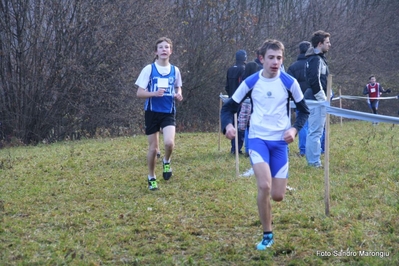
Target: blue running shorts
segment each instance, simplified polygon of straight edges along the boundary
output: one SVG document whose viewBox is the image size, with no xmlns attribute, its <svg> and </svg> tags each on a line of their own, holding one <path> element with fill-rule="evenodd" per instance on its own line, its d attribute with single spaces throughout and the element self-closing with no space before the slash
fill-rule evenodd
<svg viewBox="0 0 399 266">
<path fill-rule="evenodd" d="M 271 174 L 273 178 L 288 178 L 288 165 L 289 167 L 288 158 L 288 144 L 284 141 L 273 141 L 263 140 L 258 138 L 248 139 L 249 153 L 250 160 L 252 165 L 263 162 L 265 162 L 270 166 Z"/>
</svg>

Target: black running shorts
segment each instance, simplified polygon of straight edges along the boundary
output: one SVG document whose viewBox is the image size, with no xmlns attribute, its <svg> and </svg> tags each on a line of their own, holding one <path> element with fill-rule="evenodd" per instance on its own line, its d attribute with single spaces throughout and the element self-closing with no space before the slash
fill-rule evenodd
<svg viewBox="0 0 399 266">
<path fill-rule="evenodd" d="M 173 113 L 164 113 L 149 111 L 145 111 L 145 134 L 147 135 L 151 135 L 155 133 L 160 131 L 160 129 L 169 126 L 174 126 L 176 125 L 175 120 L 175 114 Z"/>
</svg>

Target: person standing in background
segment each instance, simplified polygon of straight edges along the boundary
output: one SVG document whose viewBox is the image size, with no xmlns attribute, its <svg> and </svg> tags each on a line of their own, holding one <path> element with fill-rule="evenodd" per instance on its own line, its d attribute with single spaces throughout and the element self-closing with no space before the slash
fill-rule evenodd
<svg viewBox="0 0 399 266">
<path fill-rule="evenodd" d="M 329 72 L 327 61 L 325 55 L 329 50 L 331 46 L 330 39 L 330 34 L 324 31 L 320 30 L 313 33 L 311 40 L 311 46 L 305 54 L 307 58 L 305 74 L 306 74 L 306 78 L 309 84 L 309 88 L 306 90 L 304 95 L 306 100 L 311 100 L 321 102 L 316 106 L 310 108 L 310 114 L 308 120 L 308 132 L 306 142 L 306 157 L 308 165 L 317 168 L 322 168 L 321 159 L 321 139 L 325 125 L 326 117 L 326 107 L 321 103 L 327 100 L 327 79 Z"/>
<path fill-rule="evenodd" d="M 296 61 L 292 64 L 291 64 L 287 70 L 287 73 L 295 78 L 298 82 L 300 86 L 303 93 L 305 93 L 306 89 L 310 87 L 308 83 L 305 75 L 306 59 L 305 53 L 309 48 L 311 44 L 307 41 L 302 41 L 299 45 L 299 54 Z M 305 156 L 307 131 L 308 127 L 308 123 L 307 120 L 305 124 L 298 134 L 298 147 L 300 156 Z M 298 112 L 296 109 L 296 115 Z"/>
<path fill-rule="evenodd" d="M 235 65 L 232 66 L 228 69 L 226 77 L 226 84 L 225 89 L 230 99 L 242 81 L 242 76 L 244 72 L 247 59 L 247 54 L 245 50 L 238 50 L 235 55 L 236 59 Z M 241 151 L 244 141 L 244 132 L 239 132 L 238 136 L 238 151 L 241 155 L 242 151 Z M 231 149 L 230 153 L 235 155 L 236 149 L 235 144 L 235 140 L 231 140 Z M 239 116 L 239 111 L 236 115 Z"/>
<path fill-rule="evenodd" d="M 249 128 L 250 124 L 249 124 L 251 112 L 252 112 L 252 105 L 249 97 L 247 97 L 242 103 L 238 123 L 239 130 L 244 130 L 245 132 L 244 142 L 245 150 L 245 156 L 249 156 L 248 138 Z M 261 70 L 263 68 L 256 62 L 257 61 L 247 62 L 246 67 L 243 76 L 243 80 L 255 73 Z M 254 175 L 254 172 L 252 167 L 251 167 L 239 176 L 246 177 L 248 177 Z"/>
</svg>

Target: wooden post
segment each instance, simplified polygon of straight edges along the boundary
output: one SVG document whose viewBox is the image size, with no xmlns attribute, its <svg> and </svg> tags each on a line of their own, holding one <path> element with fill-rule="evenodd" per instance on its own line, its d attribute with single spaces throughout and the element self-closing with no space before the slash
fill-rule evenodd
<svg viewBox="0 0 399 266">
<path fill-rule="evenodd" d="M 330 196 L 329 189 L 330 191 L 329 184 L 329 145 L 330 123 L 330 116 L 326 111 L 325 137 L 325 150 L 324 156 L 325 154 L 324 167 L 325 175 L 324 179 L 325 199 L 324 197 L 325 203 L 325 212 L 326 216 L 329 216 L 330 210 Z M 327 101 L 331 102 L 331 97 L 332 79 L 332 75 L 329 75 L 327 79 Z"/>
<path fill-rule="evenodd" d="M 342 102 L 341 93 L 341 89 L 339 89 L 339 94 L 340 98 L 339 99 L 339 104 L 341 110 L 342 108 Z M 340 118 L 340 124 L 342 128 L 342 121 L 343 119 L 341 115 Z"/>
<path fill-rule="evenodd" d="M 234 116 L 234 126 L 236 131 L 235 142 L 235 152 L 236 170 L 236 175 L 238 178 L 239 174 L 239 162 L 238 141 L 238 124 L 237 113 L 235 113 Z"/>
<path fill-rule="evenodd" d="M 220 98 L 219 111 L 219 119 L 218 136 L 218 151 L 220 151 L 221 141 L 221 133 L 222 135 L 221 128 L 221 111 L 223 103 L 223 101 L 221 97 L 222 93 L 220 93 L 219 100 Z"/>
</svg>

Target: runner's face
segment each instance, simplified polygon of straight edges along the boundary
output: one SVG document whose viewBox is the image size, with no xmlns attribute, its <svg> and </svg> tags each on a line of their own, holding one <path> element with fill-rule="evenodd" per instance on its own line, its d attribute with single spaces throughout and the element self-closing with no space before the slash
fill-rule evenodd
<svg viewBox="0 0 399 266">
<path fill-rule="evenodd" d="M 172 50 L 171 47 L 169 43 L 165 41 L 161 42 L 162 43 L 157 44 L 157 49 L 156 54 L 158 57 L 158 59 L 165 59 L 170 58 L 168 57 L 172 54 Z"/>
<path fill-rule="evenodd" d="M 268 49 L 264 57 L 261 57 L 261 61 L 263 65 L 263 71 L 262 76 L 263 76 L 267 78 L 271 78 L 276 77 L 279 72 L 280 69 L 283 62 L 283 55 L 282 50 L 276 50 Z"/>
</svg>

